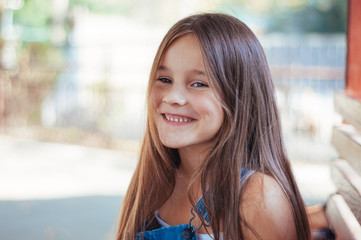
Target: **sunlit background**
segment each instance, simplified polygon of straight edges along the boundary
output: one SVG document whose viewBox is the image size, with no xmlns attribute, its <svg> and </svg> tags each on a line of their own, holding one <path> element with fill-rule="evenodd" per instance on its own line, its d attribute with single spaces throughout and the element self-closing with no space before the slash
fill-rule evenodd
<svg viewBox="0 0 361 240">
<path fill-rule="evenodd" d="M 345 83 L 345 28 L 347 1 L 341 0 L 223 0 L 101 0 L 0 0 L 1 33 L 0 38 L 0 239 L 111 239 L 121 201 L 137 160 L 137 155 L 145 124 L 145 90 L 153 58 L 161 40 L 170 26 L 183 17 L 194 13 L 207 12 L 221 12 L 230 14 L 242 20 L 254 30 L 265 50 L 277 90 L 277 96 L 286 146 L 302 193 L 307 204 L 321 203 L 332 190 L 327 163 L 338 155 L 330 143 L 332 126 L 342 120 L 333 110 L 333 92 L 343 90 Z"/>
</svg>

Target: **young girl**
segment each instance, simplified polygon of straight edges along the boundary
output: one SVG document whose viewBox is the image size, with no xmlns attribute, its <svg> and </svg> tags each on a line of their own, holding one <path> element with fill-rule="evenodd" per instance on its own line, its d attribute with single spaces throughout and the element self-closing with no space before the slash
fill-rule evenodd
<svg viewBox="0 0 361 240">
<path fill-rule="evenodd" d="M 188 17 L 176 23 L 165 36 L 154 59 L 148 87 L 148 98 L 147 125 L 139 161 L 122 206 L 117 239 L 282 239 L 309 239 L 310 233 L 305 207 L 297 187 L 284 149 L 272 82 L 266 59 L 261 46 L 254 34 L 245 24 L 233 17 L 221 14 L 201 14 Z"/>
</svg>

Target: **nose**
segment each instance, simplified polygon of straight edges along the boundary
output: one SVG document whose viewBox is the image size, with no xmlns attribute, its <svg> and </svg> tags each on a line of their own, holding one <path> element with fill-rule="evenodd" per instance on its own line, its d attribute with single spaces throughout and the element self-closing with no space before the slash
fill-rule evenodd
<svg viewBox="0 0 361 240">
<path fill-rule="evenodd" d="M 187 100 L 184 91 L 181 87 L 173 85 L 166 93 L 163 97 L 163 102 L 172 105 L 178 105 L 182 106 L 186 104 L 187 102 Z"/>
</svg>

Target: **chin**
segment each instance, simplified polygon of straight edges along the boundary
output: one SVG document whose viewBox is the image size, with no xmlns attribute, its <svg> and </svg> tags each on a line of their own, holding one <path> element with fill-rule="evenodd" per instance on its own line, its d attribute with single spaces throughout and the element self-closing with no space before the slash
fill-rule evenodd
<svg viewBox="0 0 361 240">
<path fill-rule="evenodd" d="M 182 147 L 185 145 L 175 143 L 163 142 L 162 143 L 163 145 L 169 148 L 177 149 Z"/>
<path fill-rule="evenodd" d="M 161 139 L 161 143 L 165 146 L 169 148 L 172 148 L 177 149 L 185 146 L 186 144 L 175 141 L 169 141 Z"/>
</svg>

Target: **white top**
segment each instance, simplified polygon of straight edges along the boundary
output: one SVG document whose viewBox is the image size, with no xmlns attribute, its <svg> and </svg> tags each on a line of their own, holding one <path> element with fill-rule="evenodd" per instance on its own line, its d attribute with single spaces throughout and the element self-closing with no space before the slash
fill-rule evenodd
<svg viewBox="0 0 361 240">
<path fill-rule="evenodd" d="M 158 209 L 155 213 L 155 216 L 157 220 L 162 227 L 170 227 L 170 225 L 168 224 L 159 217 L 159 214 Z M 197 232 L 196 236 L 197 234 L 197 239 L 202 240 L 213 240 L 213 234 L 211 234 L 211 236 L 207 234 L 198 234 Z M 221 232 L 220 235 L 220 239 L 223 239 L 222 234 Z"/>
</svg>

